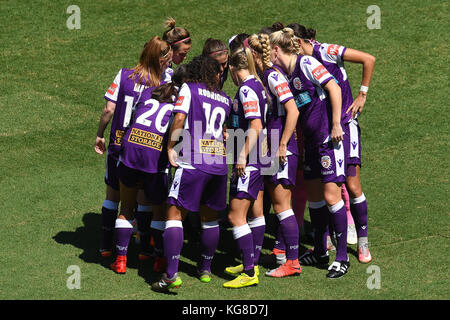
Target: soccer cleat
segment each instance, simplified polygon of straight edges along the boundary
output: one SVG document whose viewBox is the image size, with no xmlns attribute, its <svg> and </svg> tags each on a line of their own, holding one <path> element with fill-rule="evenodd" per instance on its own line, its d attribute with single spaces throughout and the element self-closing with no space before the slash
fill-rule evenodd
<svg viewBox="0 0 450 320">
<path fill-rule="evenodd" d="M 100 249 L 99 252 L 100 250 L 100 255 L 104 258 L 108 258 L 112 256 L 112 250 L 106 249 Z"/>
<path fill-rule="evenodd" d="M 117 273 L 120 274 L 124 274 L 126 273 L 126 269 L 127 257 L 122 255 L 118 255 L 115 262 L 110 265 L 111 269 Z"/>
<path fill-rule="evenodd" d="M 259 264 L 266 265 L 282 265 L 282 264 L 286 263 L 286 254 L 285 250 L 279 250 L 281 249 L 274 248 L 271 253 L 272 254 L 261 257 L 261 263 Z"/>
<path fill-rule="evenodd" d="M 153 267 L 153 271 L 159 273 L 163 272 L 166 268 L 166 261 L 165 257 L 161 257 L 157 256 L 156 255 L 155 260 Z"/>
<path fill-rule="evenodd" d="M 298 259 L 294 260 L 287 260 L 287 262 L 275 269 L 270 270 L 265 273 L 266 276 L 279 278 L 284 277 L 290 276 L 297 275 L 301 274 L 301 267 L 299 263 Z"/>
<path fill-rule="evenodd" d="M 348 224 L 347 235 L 347 243 L 352 245 L 357 244 L 357 236 L 356 229 L 354 224 Z"/>
<path fill-rule="evenodd" d="M 244 267 L 243 264 L 239 264 L 241 265 L 227 267 L 225 270 L 225 274 L 226 273 L 233 276 L 238 276 L 244 271 Z M 259 276 L 259 267 L 257 264 L 255 267 L 254 265 L 254 269 L 256 276 Z"/>
<path fill-rule="evenodd" d="M 242 273 L 234 279 L 223 284 L 223 287 L 228 288 L 232 288 L 234 289 L 257 285 L 259 282 L 258 276 L 256 274 L 252 277 L 244 273 Z"/>
<path fill-rule="evenodd" d="M 299 258 L 299 263 L 304 266 L 307 266 L 328 267 L 329 259 L 329 255 L 327 251 L 323 256 L 319 256 L 315 254 L 313 249 L 311 249 L 307 251 Z"/>
<path fill-rule="evenodd" d="M 372 258 L 369 250 L 369 246 L 368 243 L 364 243 L 366 244 L 358 245 L 358 249 L 359 253 L 358 258 L 359 262 L 363 263 L 367 263 L 371 262 Z"/>
<path fill-rule="evenodd" d="M 326 276 L 327 278 L 334 279 L 340 278 L 345 275 L 348 271 L 350 265 L 349 261 L 334 261 L 330 266 L 328 269 L 329 272 Z"/>
<path fill-rule="evenodd" d="M 209 283 L 211 280 L 211 272 L 207 270 L 202 270 L 204 271 L 196 271 L 198 272 L 198 276 L 201 282 L 205 283 Z"/>
<path fill-rule="evenodd" d="M 181 278 L 179 277 L 177 273 L 175 273 L 175 275 L 170 279 L 166 277 L 168 276 L 164 273 L 160 281 L 156 282 L 151 285 L 151 289 L 155 291 L 162 292 L 166 292 L 170 289 L 174 288 L 178 288 L 181 286 L 182 282 Z"/>
</svg>

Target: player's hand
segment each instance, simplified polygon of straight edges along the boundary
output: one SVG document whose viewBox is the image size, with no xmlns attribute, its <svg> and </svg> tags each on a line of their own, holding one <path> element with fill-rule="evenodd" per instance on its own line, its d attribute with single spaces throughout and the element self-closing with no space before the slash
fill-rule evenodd
<svg viewBox="0 0 450 320">
<path fill-rule="evenodd" d="M 366 100 L 366 94 L 364 94 L 360 92 L 356 98 L 354 100 L 352 104 L 351 104 L 346 112 L 348 114 L 350 111 L 351 113 L 351 118 L 354 119 L 357 114 L 361 114 L 362 111 L 364 107 Z"/>
<path fill-rule="evenodd" d="M 176 161 L 178 157 L 177 153 L 173 148 L 169 148 L 167 152 L 168 152 L 168 159 L 172 167 L 178 167 L 178 163 L 177 165 Z"/>
<path fill-rule="evenodd" d="M 343 141 L 343 136 L 344 134 L 342 128 L 340 124 L 334 124 L 331 131 L 330 137 L 334 143 L 339 143 L 337 142 Z"/>
<path fill-rule="evenodd" d="M 287 145 L 281 144 L 280 145 L 278 149 L 277 154 L 277 155 L 279 158 L 280 164 L 283 164 L 287 162 L 287 155 L 286 157 L 287 151 Z"/>
<path fill-rule="evenodd" d="M 95 152 L 102 155 L 106 150 L 105 143 L 105 139 L 97 136 L 96 139 L 94 147 Z"/>
<path fill-rule="evenodd" d="M 246 159 L 239 158 L 238 163 L 237 162 L 235 169 L 236 167 L 236 172 L 237 176 L 241 177 L 245 176 L 246 160 Z"/>
</svg>

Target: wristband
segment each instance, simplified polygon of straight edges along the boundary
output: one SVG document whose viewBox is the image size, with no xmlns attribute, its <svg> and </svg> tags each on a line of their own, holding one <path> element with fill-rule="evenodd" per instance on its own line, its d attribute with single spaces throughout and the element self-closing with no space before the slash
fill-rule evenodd
<svg viewBox="0 0 450 320">
<path fill-rule="evenodd" d="M 360 89 L 360 93 L 361 92 L 367 93 L 369 88 L 369 87 L 361 85 Z"/>
</svg>

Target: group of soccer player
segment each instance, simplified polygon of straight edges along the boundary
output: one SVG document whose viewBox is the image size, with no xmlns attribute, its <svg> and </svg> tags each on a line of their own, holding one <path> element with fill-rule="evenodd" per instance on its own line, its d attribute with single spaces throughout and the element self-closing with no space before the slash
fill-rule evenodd
<svg viewBox="0 0 450 320">
<path fill-rule="evenodd" d="M 355 223 L 360 263 L 369 263 L 372 258 L 368 247 L 367 224 L 367 205 L 360 181 L 361 155 L 360 130 L 357 117 L 363 110 L 376 59 L 367 53 L 337 45 L 317 42 L 314 31 L 294 22 L 286 26 L 277 23 L 254 34 L 241 33 L 230 38 L 227 46 L 223 41 L 210 38 L 205 41 L 202 54 L 182 65 L 191 47 L 191 38 L 187 29 L 175 26 L 175 19 L 166 20 L 167 30 L 160 39 L 157 35 L 144 45 L 139 62 L 134 68 L 120 70 L 104 96 L 107 101 L 101 116 L 94 149 L 101 154 L 107 151 L 105 182 L 107 195 L 102 208 L 101 255 L 106 258 L 116 254 L 110 269 L 122 274 L 126 272 L 128 246 L 133 233 L 135 222 L 140 241 L 139 261 L 149 260 L 154 256 L 153 270 L 162 274 L 161 279 L 150 286 L 155 292 L 181 287 L 182 281 L 178 274 L 179 261 L 184 241 L 183 221 L 190 212 L 198 212 L 201 224 L 199 261 L 197 265 L 198 279 L 206 284 L 212 280 L 211 265 L 220 240 L 219 213 L 228 208 L 228 220 L 240 254 L 242 264 L 225 268 L 225 272 L 235 278 L 222 284 L 226 288 L 241 288 L 258 284 L 260 255 L 266 229 L 264 198 L 269 199 L 279 222 L 277 236 L 272 253 L 278 265 L 264 274 L 269 277 L 281 278 L 300 274 L 303 266 L 327 267 L 327 278 L 340 278 L 346 274 L 350 266 L 347 250 L 348 208 Z M 303 215 L 307 200 L 313 232 L 314 247 L 299 257 L 299 217 Z M 343 61 L 363 64 L 363 72 L 359 94 L 353 98 Z M 238 88 L 233 100 L 223 90 L 223 84 L 229 77 Z M 330 234 L 335 241 L 336 259 L 330 266 L 327 239 Z M 105 144 L 104 133 L 109 122 L 111 126 L 108 149 Z M 303 208 L 302 212 L 294 212 L 293 206 Z M 348 204 L 344 203 L 343 194 L 348 196 Z M 179 66 L 173 70 L 172 63 Z"/>
</svg>

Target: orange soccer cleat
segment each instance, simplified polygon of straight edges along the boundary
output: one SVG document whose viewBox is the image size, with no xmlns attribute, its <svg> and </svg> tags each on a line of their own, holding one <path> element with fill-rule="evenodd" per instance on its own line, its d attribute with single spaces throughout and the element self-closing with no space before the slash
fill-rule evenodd
<svg viewBox="0 0 450 320">
<path fill-rule="evenodd" d="M 115 262 L 110 265 L 111 269 L 117 273 L 120 274 L 125 274 L 126 272 L 126 267 L 127 257 L 125 256 L 118 255 Z"/>
<path fill-rule="evenodd" d="M 294 260 L 288 260 L 283 264 L 277 268 L 266 272 L 266 276 L 279 278 L 284 277 L 296 275 L 298 275 L 302 272 L 301 267 L 298 261 L 298 259 Z"/>
</svg>

